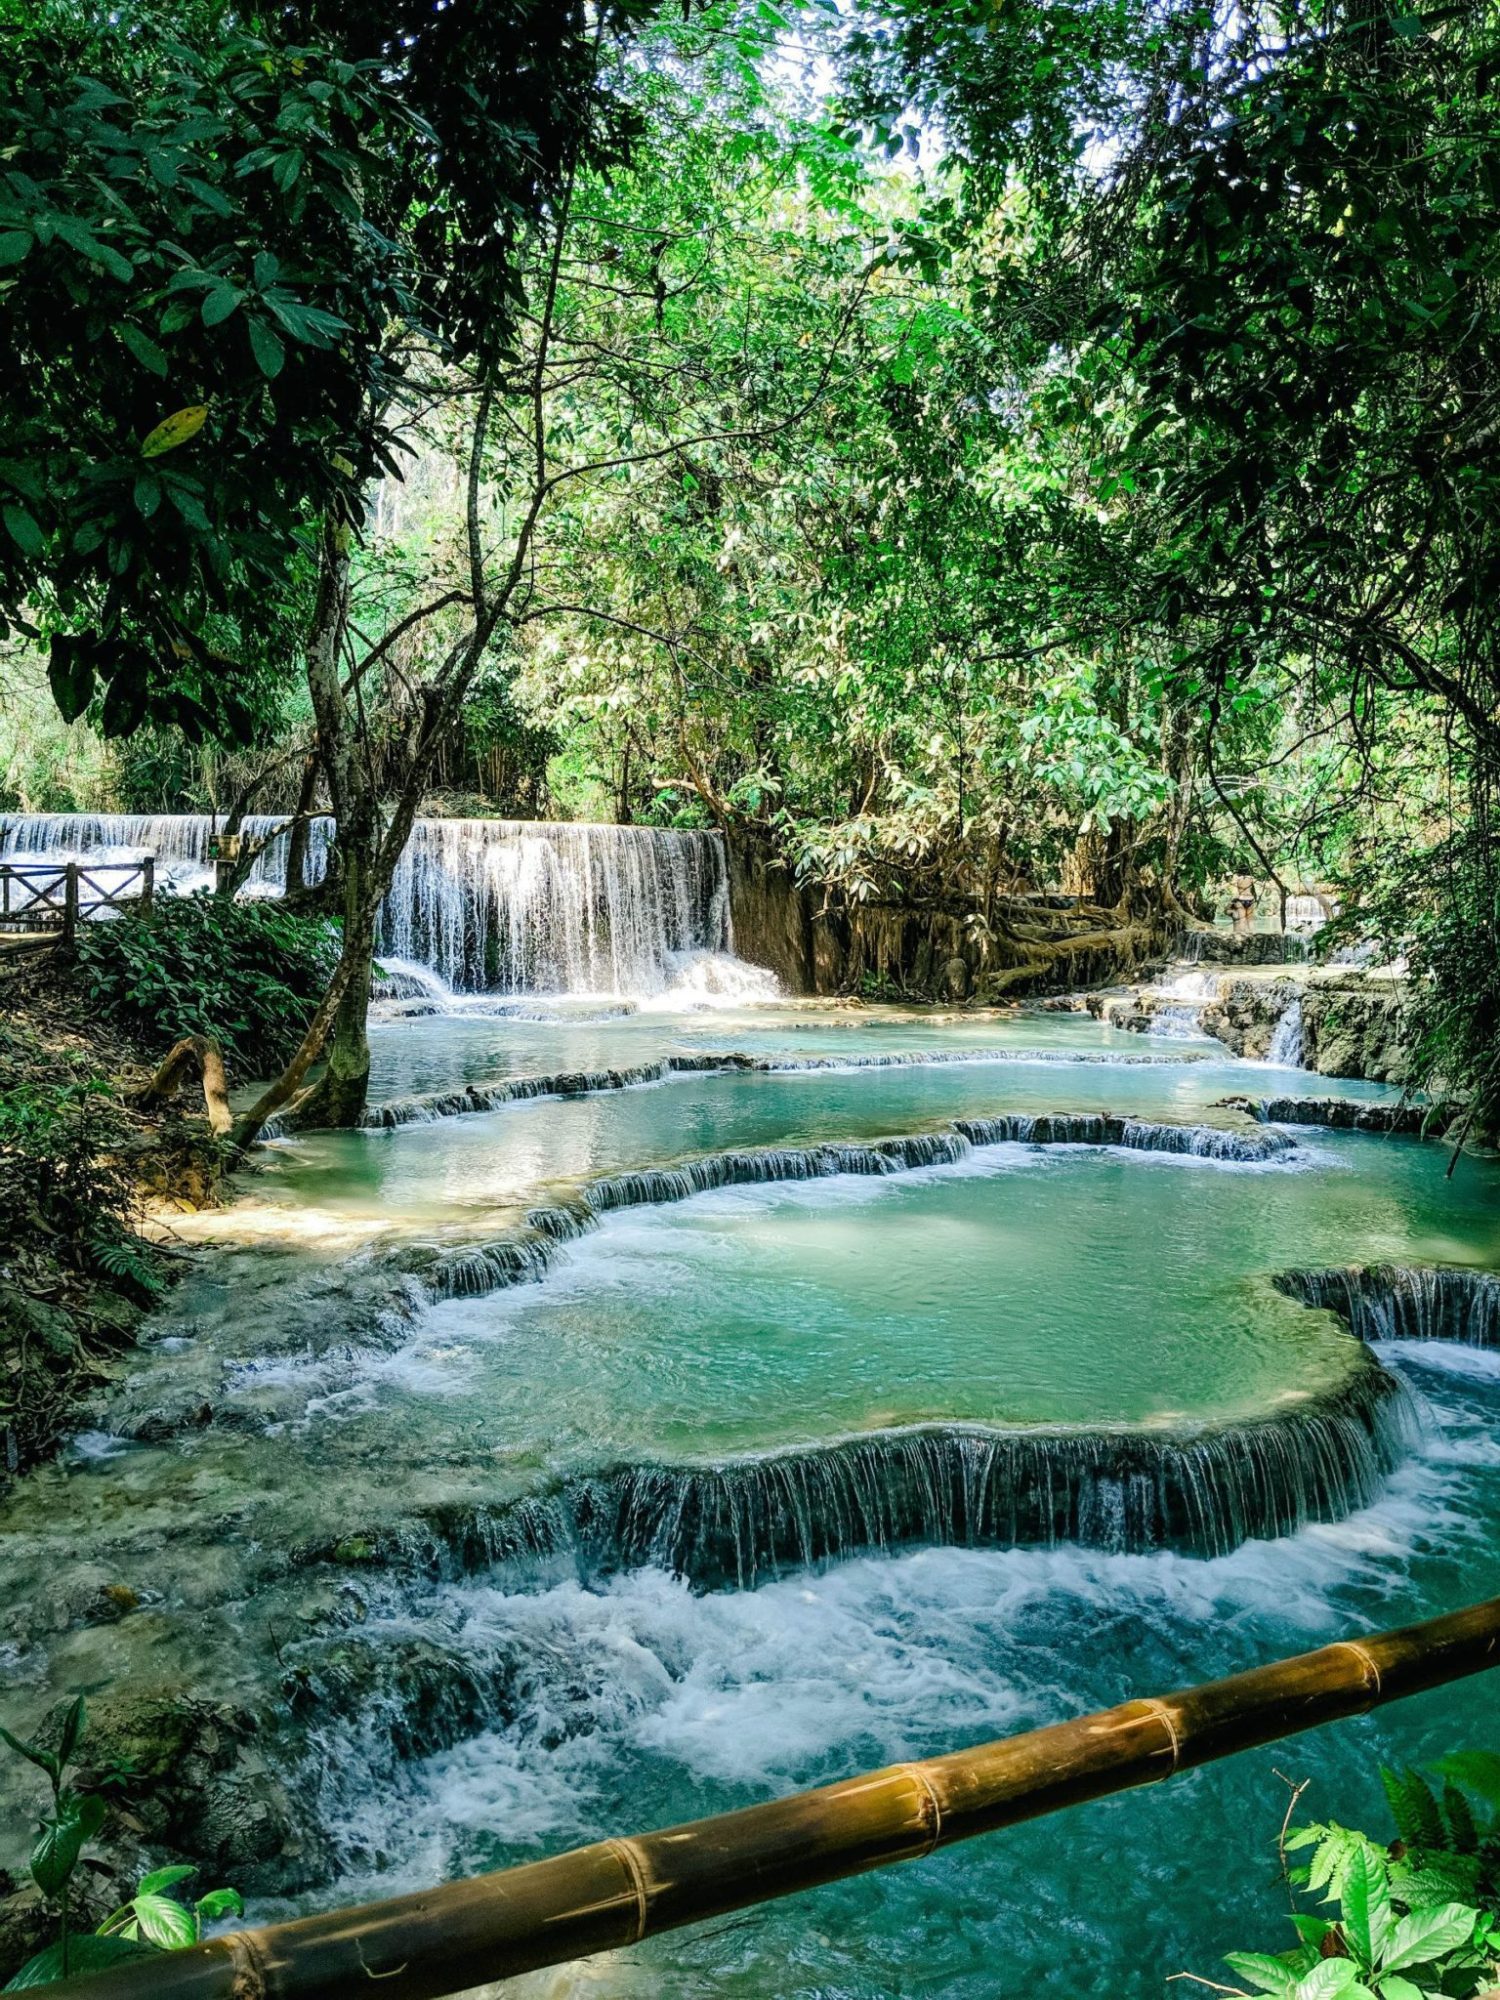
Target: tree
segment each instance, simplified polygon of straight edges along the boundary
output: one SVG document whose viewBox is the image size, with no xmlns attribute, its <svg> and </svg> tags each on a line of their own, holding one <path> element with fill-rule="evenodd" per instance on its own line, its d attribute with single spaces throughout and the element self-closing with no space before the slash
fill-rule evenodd
<svg viewBox="0 0 1500 2000">
<path fill-rule="evenodd" d="M 1500 736 L 1500 646 L 1488 608 L 1500 571 L 1497 433 L 1497 60 L 1492 12 L 1476 3 L 1415 14 L 1380 0 L 1219 12 L 1187 0 L 1145 12 L 1121 0 L 976 17 L 964 0 L 940 8 L 897 8 L 886 33 L 855 33 L 849 45 L 852 106 L 870 121 L 897 126 L 907 104 L 939 116 L 965 160 L 969 223 L 1020 189 L 1044 219 L 1024 309 L 1012 285 L 994 295 L 1013 340 L 1049 343 L 1045 368 L 1098 441 L 1091 474 L 1101 507 L 1127 502 L 1148 529 L 1118 594 L 1117 622 L 1153 639 L 1163 686 L 1203 711 L 1216 801 L 1248 842 L 1258 838 L 1213 759 L 1235 759 L 1234 736 L 1255 713 L 1281 726 L 1280 752 L 1339 728 L 1361 771 L 1373 775 L 1394 701 L 1428 710 L 1469 807 L 1458 839 L 1439 834 L 1440 871 L 1422 864 L 1431 830 L 1412 820 L 1393 830 L 1395 874 L 1427 876 L 1426 918 L 1407 897 L 1401 931 L 1443 1015 L 1450 1083 L 1468 1080 L 1494 1096 L 1494 1065 L 1474 1065 L 1500 1001 L 1500 935 L 1492 809 Z M 1467 1003 L 1422 941 L 1437 913 L 1432 895 L 1465 908 Z M 1001 79 L 1031 50 L 1038 110 L 1030 117 Z"/>
<path fill-rule="evenodd" d="M 220 0 L 184 0 L 152 15 L 49 0 L 8 30 L 11 90 L 0 110 L 0 357 L 8 387 L 0 457 L 0 623 L 50 640 L 53 693 L 70 720 L 99 695 L 101 727 L 122 736 L 148 720 L 242 738 L 313 599 L 320 518 L 355 519 L 368 480 L 397 468 L 391 452 L 403 396 L 402 356 L 412 333 L 459 356 L 503 351 L 516 310 L 516 236 L 556 193 L 563 160 L 610 157 L 627 134 L 597 82 L 600 38 L 626 25 L 640 7 L 538 9 L 519 0 L 476 9 L 306 4 L 229 7 Z"/>
</svg>

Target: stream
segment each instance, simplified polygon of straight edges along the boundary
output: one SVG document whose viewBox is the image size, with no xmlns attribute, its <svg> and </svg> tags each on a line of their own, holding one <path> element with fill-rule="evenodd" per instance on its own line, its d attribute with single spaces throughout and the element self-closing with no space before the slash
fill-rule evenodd
<svg viewBox="0 0 1500 2000">
<path fill-rule="evenodd" d="M 388 911 L 368 1130 L 273 1141 L 221 1211 L 175 1221 L 193 1263 L 68 1451 L 4 1498 L 3 1720 L 23 1732 L 75 1691 L 184 1689 L 259 1717 L 255 1756 L 296 1798 L 310 1837 L 247 1879 L 251 1920 L 379 1896 L 1008 1733 L 1500 1594 L 1500 1318 L 1487 1292 L 1463 1326 L 1433 1306 L 1359 1318 L 1363 1341 L 1319 1302 L 1337 1288 L 1275 1278 L 1348 1266 L 1500 1268 L 1500 1169 L 1415 1140 L 1253 1122 L 1221 1100 L 1297 1092 L 1290 1030 L 1271 1073 L 1177 1023 L 1157 1037 L 1045 1010 L 982 1015 L 792 1001 L 735 956 L 721 853 L 710 836 L 431 822 Z M 1493 1692 L 1479 1680 L 1034 1825 L 504 1988 L 528 1996 L 1161 1996 L 1172 1972 L 1219 1976 L 1222 1952 L 1290 1943 L 1275 1853 L 1290 1780 L 1310 1782 L 1299 1815 L 1384 1826 L 1377 1765 L 1500 1745 Z M 9 820 L 0 850 L 177 853 L 186 881 L 202 863 L 201 823 Z M 26 1836 L 31 1787 L 15 1765 L 0 1767 L 10 1864 Z M 1394 1091 L 1319 1077 L 1306 1091 L 1386 1102 Z"/>
</svg>

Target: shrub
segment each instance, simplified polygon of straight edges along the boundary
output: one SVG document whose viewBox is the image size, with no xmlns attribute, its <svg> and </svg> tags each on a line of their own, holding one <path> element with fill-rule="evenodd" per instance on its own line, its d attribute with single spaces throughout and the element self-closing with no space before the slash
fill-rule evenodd
<svg viewBox="0 0 1500 2000">
<path fill-rule="evenodd" d="M 89 998 L 117 1025 L 165 1044 L 193 1034 L 216 1038 L 231 1063 L 250 1077 L 276 1073 L 296 1048 L 338 961 L 338 930 L 330 919 L 299 914 L 270 901 L 235 901 L 204 895 L 159 901 L 149 914 L 81 926 L 77 949 L 80 974 Z"/>
<path fill-rule="evenodd" d="M 149 1291 L 154 1283 L 145 1265 L 135 1269 L 136 1241 L 129 1227 L 135 1205 L 133 1178 L 119 1151 L 130 1130 L 114 1090 L 82 1060 L 44 1048 L 29 1035 L 0 1026 L 0 1210 L 9 1249 L 44 1251 L 66 1267 L 121 1277 Z"/>
<path fill-rule="evenodd" d="M 1417 1771 L 1381 1772 L 1398 1836 L 1387 1845 L 1334 1823 L 1309 1825 L 1284 1838 L 1284 1852 L 1309 1852 L 1309 1861 L 1286 1870 L 1288 1887 L 1318 1897 L 1331 1914 L 1292 1913 L 1299 1944 L 1285 1953 L 1233 1952 L 1225 1960 L 1245 1985 L 1233 1988 L 1203 1981 L 1220 1993 L 1273 1995 L 1288 2000 L 1458 2000 L 1492 1990 L 1500 1957 L 1500 1922 L 1494 1913 L 1500 1880 L 1500 1756 L 1469 1751 L 1446 1759 L 1436 1767 L 1440 1792 Z"/>
</svg>

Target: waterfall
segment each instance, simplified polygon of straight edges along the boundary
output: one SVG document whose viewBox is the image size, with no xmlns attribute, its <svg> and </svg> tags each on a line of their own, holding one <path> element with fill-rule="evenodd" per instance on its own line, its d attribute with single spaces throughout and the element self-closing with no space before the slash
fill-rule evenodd
<svg viewBox="0 0 1500 2000">
<path fill-rule="evenodd" d="M 1273 1279 L 1278 1290 L 1308 1306 L 1333 1310 L 1362 1340 L 1443 1340 L 1476 1347 L 1500 1348 L 1500 1275 L 1461 1267 L 1372 1266 L 1288 1271 Z"/>
<path fill-rule="evenodd" d="M 1304 1044 L 1302 1003 L 1300 998 L 1292 1001 L 1277 1021 L 1265 1061 L 1274 1066 L 1300 1068 L 1303 1062 Z"/>
<path fill-rule="evenodd" d="M 418 820 L 397 867 L 381 914 L 379 950 L 430 968 L 452 987 L 467 992 L 651 994 L 670 986 L 682 961 L 699 989 L 712 990 L 703 955 L 733 951 L 727 857 L 717 833 L 597 825 L 476 820 Z M 162 885 L 181 894 L 210 884 L 209 840 L 216 823 L 206 815 L 0 815 L 0 856 L 111 859 L 156 855 Z M 251 872 L 249 891 L 274 894 L 284 886 L 289 836 L 272 839 Z M 326 872 L 332 823 L 322 817 L 313 823 L 307 875 L 315 882 Z M 249 816 L 241 831 L 254 842 L 285 822 L 277 816 Z"/>
<path fill-rule="evenodd" d="M 1174 1434 L 1120 1429 L 1061 1431 L 938 1425 L 882 1432 L 714 1464 L 629 1464 L 567 1479 L 554 1489 L 502 1508 L 436 1508 L 415 1525 L 360 1536 L 375 1560 L 449 1577 L 564 1555 L 593 1575 L 650 1565 L 681 1575 L 700 1588 L 749 1587 L 775 1574 L 864 1553 L 915 1545 L 1014 1547 L 1077 1544 L 1126 1554 L 1168 1548 L 1195 1555 L 1220 1555 L 1253 1538 L 1273 1539 L 1367 1506 L 1409 1446 L 1419 1416 L 1409 1390 L 1372 1360 L 1365 1360 L 1339 1388 L 1268 1417 Z M 307 1560 L 338 1561 L 332 1545 L 304 1552 Z"/>
</svg>

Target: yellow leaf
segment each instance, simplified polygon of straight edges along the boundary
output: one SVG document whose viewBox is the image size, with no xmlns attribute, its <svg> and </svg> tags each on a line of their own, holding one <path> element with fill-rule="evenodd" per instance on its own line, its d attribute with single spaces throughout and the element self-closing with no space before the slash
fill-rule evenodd
<svg viewBox="0 0 1500 2000">
<path fill-rule="evenodd" d="M 194 405 L 180 409 L 163 419 L 144 439 L 141 446 L 141 455 L 147 459 L 159 456 L 178 447 L 196 435 L 206 421 L 209 413 L 207 405 Z"/>
</svg>

